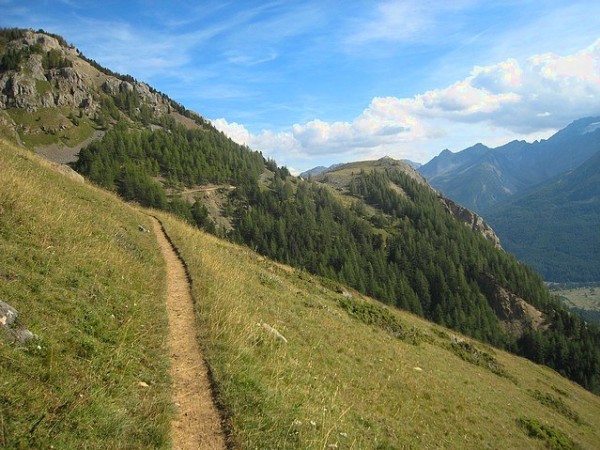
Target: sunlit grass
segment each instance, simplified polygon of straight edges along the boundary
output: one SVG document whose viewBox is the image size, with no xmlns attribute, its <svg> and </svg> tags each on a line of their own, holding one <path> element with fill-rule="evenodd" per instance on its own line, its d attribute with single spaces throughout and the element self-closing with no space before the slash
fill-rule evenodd
<svg viewBox="0 0 600 450">
<path fill-rule="evenodd" d="M 553 439 L 590 449 L 600 442 L 600 399 L 547 368 L 494 349 L 417 318 L 376 303 L 333 283 L 270 261 L 246 249 L 205 234 L 158 212 L 190 268 L 199 320 L 199 336 L 218 389 L 218 398 L 228 417 L 229 431 L 238 448 L 317 449 L 340 448 L 543 448 Z M 42 339 L 22 348 L 0 340 L 0 448 L 168 448 L 169 440 L 170 398 L 166 347 L 165 278 L 164 264 L 152 233 L 139 232 L 138 225 L 152 229 L 146 214 L 93 187 L 77 184 L 42 166 L 34 156 L 1 143 L 0 148 L 0 298 L 18 309 L 21 323 Z"/>
<path fill-rule="evenodd" d="M 230 430 L 240 448 L 366 448 L 544 448 L 544 441 L 530 436 L 519 422 L 519 418 L 526 417 L 551 427 L 585 448 L 595 448 L 600 440 L 600 399 L 548 369 L 461 336 L 408 314 L 388 309 L 353 292 L 349 300 L 336 285 L 313 276 L 269 261 L 244 248 L 229 244 L 193 229 L 161 214 L 167 228 L 188 264 L 192 275 L 200 325 L 201 340 L 220 392 L 219 397 L 230 417 Z M 559 412 L 555 406 L 538 401 L 532 391 L 551 399 L 581 419 L 579 423 Z M 263 323 L 276 329 L 288 342 L 277 338 Z"/>
<path fill-rule="evenodd" d="M 170 400 L 167 351 L 165 346 L 166 320 L 164 303 L 165 277 L 164 265 L 153 234 L 138 232 L 138 223 L 150 229 L 151 224 L 146 215 L 99 189 L 75 183 L 52 171 L 31 154 L 0 142 L 0 272 L 0 298 L 19 310 L 19 322 L 41 338 L 25 346 L 14 345 L 0 339 L 0 448 L 80 448 L 166 448 L 169 444 Z M 149 387 L 140 387 L 139 381 L 147 383 Z"/>
</svg>

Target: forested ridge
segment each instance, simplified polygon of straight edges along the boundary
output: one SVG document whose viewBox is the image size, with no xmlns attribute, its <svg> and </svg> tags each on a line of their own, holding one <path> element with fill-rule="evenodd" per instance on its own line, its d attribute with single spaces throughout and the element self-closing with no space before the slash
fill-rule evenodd
<svg viewBox="0 0 600 450">
<path fill-rule="evenodd" d="M 162 129 L 152 131 L 145 129 L 131 130 L 122 123 L 107 133 L 104 138 L 83 150 L 75 167 L 96 182 L 142 204 L 170 210 L 188 221 L 213 232 L 215 228 L 200 200 L 190 204 L 177 197 L 167 198 L 165 187 L 190 186 L 206 183 L 227 183 L 237 186 L 230 194 L 230 212 L 236 226 L 227 236 L 274 259 L 351 286 L 386 303 L 407 310 L 443 325 L 550 366 L 595 392 L 600 390 L 600 332 L 569 312 L 550 295 L 537 274 L 453 218 L 440 203 L 436 193 L 400 172 L 392 170 L 362 173 L 355 177 L 349 187 L 354 202 L 348 208 L 327 186 L 289 176 L 289 172 L 212 129 L 190 130 L 174 123 L 164 123 Z M 491 276 L 499 285 L 523 298 L 547 315 L 550 325 L 547 330 L 529 330 L 518 338 L 504 331 L 490 304 L 484 280 Z M 259 180 L 263 173 L 270 173 L 270 181 L 265 184 Z"/>
</svg>

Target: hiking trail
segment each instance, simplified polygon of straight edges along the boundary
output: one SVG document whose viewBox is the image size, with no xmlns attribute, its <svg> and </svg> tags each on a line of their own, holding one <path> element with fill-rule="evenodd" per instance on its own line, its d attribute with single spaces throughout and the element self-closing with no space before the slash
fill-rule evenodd
<svg viewBox="0 0 600 450">
<path fill-rule="evenodd" d="M 219 413 L 213 401 L 208 372 L 197 339 L 197 327 L 190 283 L 182 261 L 176 252 L 160 222 L 153 217 L 154 230 L 167 267 L 167 307 L 169 327 L 168 336 L 168 343 L 171 362 L 171 373 L 173 393 L 172 397 L 176 407 L 176 414 L 171 425 L 171 432 L 174 449 L 220 449 L 225 450 L 226 446 Z"/>
</svg>

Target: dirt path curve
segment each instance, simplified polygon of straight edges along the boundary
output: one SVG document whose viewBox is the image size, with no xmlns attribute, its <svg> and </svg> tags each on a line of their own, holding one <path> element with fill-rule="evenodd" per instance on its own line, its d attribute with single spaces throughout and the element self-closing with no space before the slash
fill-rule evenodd
<svg viewBox="0 0 600 450">
<path fill-rule="evenodd" d="M 207 370 L 197 340 L 197 332 L 193 302 L 190 292 L 190 285 L 183 264 L 168 239 L 166 233 L 157 219 L 153 219 L 155 232 L 162 252 L 167 264 L 167 285 L 168 292 L 167 305 L 169 325 L 168 339 L 171 362 L 171 374 L 173 382 L 173 399 L 177 408 L 177 414 L 171 426 L 174 450 L 185 449 L 226 449 L 225 441 L 218 412 L 213 402 Z"/>
</svg>

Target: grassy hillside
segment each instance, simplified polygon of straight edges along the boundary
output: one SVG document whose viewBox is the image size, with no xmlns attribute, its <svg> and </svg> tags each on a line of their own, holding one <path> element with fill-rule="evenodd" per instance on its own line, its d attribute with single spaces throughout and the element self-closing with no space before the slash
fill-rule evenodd
<svg viewBox="0 0 600 450">
<path fill-rule="evenodd" d="M 273 262 L 246 249 L 209 236 L 166 215 L 160 215 L 189 267 L 194 283 L 193 292 L 197 302 L 202 344 L 220 392 L 220 400 L 230 419 L 230 432 L 239 448 L 578 448 L 595 448 L 600 440 L 600 399 L 551 370 L 468 339 L 409 314 L 390 309 L 352 292 L 352 297 L 338 285 Z M 285 343 L 273 329 L 286 339 Z"/>
<path fill-rule="evenodd" d="M 0 141 L 0 271 L 0 299 L 18 309 L 18 322 L 40 337 L 22 346 L 0 339 L 0 448 L 106 449 L 165 448 L 169 446 L 170 401 L 167 354 L 165 344 L 166 320 L 164 303 L 165 287 L 164 265 L 153 234 L 140 232 L 137 225 L 152 229 L 145 214 L 101 190 L 71 181 L 31 154 Z"/>
<path fill-rule="evenodd" d="M 600 438 L 600 399 L 548 369 L 470 340 L 411 315 L 392 310 L 332 283 L 268 260 L 246 249 L 214 238 L 165 215 L 163 221 L 188 264 L 193 278 L 200 324 L 200 334 L 235 444 L 241 448 L 400 448 L 593 448 Z M 0 252 L 2 256 L 0 297 L 20 311 L 20 323 L 41 337 L 21 348 L 0 340 L 3 389 L 0 394 L 0 444 L 9 448 L 167 448 L 170 398 L 165 348 L 164 269 L 153 235 L 138 231 L 139 224 L 151 229 L 146 215 L 97 189 L 68 180 L 30 154 L 1 143 L 0 168 L 6 181 L 0 187 Z M 273 327 L 288 341 L 278 339 Z"/>
</svg>

